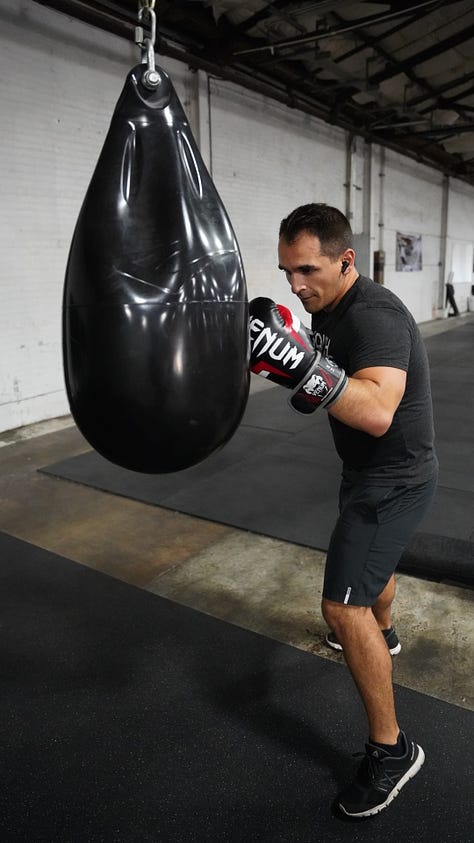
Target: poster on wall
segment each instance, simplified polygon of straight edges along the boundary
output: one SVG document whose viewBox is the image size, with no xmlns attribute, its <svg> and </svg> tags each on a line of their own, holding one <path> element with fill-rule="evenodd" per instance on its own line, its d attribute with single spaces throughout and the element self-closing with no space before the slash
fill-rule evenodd
<svg viewBox="0 0 474 843">
<path fill-rule="evenodd" d="M 396 271 L 422 271 L 422 236 L 418 234 L 407 234 L 396 232 Z"/>
</svg>

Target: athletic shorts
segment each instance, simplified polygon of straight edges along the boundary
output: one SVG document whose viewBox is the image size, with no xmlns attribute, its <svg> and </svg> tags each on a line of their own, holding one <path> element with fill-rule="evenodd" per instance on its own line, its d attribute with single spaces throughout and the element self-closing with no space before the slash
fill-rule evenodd
<svg viewBox="0 0 474 843">
<path fill-rule="evenodd" d="M 334 528 L 328 549 L 323 592 L 325 598 L 339 603 L 361 606 L 373 606 L 394 572 L 402 554 L 433 499 L 437 483 L 437 472 L 432 479 L 417 486 L 376 486 L 342 480 L 339 499 L 339 517 Z"/>
</svg>

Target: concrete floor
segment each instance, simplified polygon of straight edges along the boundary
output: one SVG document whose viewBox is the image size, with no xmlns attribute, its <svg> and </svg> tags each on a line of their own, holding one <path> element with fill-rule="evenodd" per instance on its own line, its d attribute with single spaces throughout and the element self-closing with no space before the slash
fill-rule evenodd
<svg viewBox="0 0 474 843">
<path fill-rule="evenodd" d="M 323 644 L 326 628 L 319 611 L 325 557 L 323 553 L 119 497 L 41 474 L 36 469 L 90 449 L 69 417 L 0 434 L 0 530 L 159 595 L 329 659 L 343 662 L 343 657 Z M 399 575 L 393 621 L 402 643 L 402 653 L 394 659 L 394 679 L 398 683 L 474 711 L 472 590 Z M 450 329 L 474 314 L 421 325 L 424 336 Z"/>
</svg>

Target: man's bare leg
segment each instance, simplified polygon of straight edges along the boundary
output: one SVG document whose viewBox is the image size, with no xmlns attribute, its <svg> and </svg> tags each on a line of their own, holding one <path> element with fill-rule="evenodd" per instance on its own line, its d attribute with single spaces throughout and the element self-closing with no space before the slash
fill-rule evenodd
<svg viewBox="0 0 474 843">
<path fill-rule="evenodd" d="M 395 575 L 393 574 L 384 589 L 379 596 L 375 604 L 371 609 L 380 629 L 389 629 L 391 626 L 391 607 L 395 594 Z"/>
<path fill-rule="evenodd" d="M 369 722 L 369 734 L 372 741 L 392 745 L 396 744 L 400 732 L 395 711 L 392 678 L 392 660 L 384 638 L 375 615 L 370 607 L 349 606 L 323 598 L 322 605 L 323 616 L 330 627 L 335 633 L 342 646 L 345 659 L 362 699 Z"/>
</svg>

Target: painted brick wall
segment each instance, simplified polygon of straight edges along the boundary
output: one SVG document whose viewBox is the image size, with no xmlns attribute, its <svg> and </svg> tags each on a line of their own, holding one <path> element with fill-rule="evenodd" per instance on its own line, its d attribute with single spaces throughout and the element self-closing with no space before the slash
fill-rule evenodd
<svg viewBox="0 0 474 843">
<path fill-rule="evenodd" d="M 423 166 L 411 160 L 390 152 L 386 156 L 384 187 L 385 206 L 388 212 L 385 216 L 384 241 L 386 256 L 385 285 L 400 297 L 415 316 L 419 323 L 433 319 L 433 308 L 436 304 L 432 296 L 433 284 L 438 279 L 439 271 L 438 263 L 439 259 L 441 218 L 442 174 Z M 422 238 L 422 270 L 414 272 L 402 272 L 396 270 L 396 233 L 419 234 Z"/>
<path fill-rule="evenodd" d="M 380 149 L 375 147 L 372 158 L 372 190 L 371 241 L 373 250 L 383 248 L 385 252 L 385 284 L 403 300 L 418 322 L 428 321 L 436 317 L 440 274 L 442 195 L 443 174 L 393 152 L 385 151 L 385 165 L 381 164 Z M 474 238 L 471 215 L 474 209 L 474 189 L 458 180 L 450 179 L 444 283 L 448 281 L 450 271 L 454 272 L 455 295 L 460 312 L 466 312 L 472 279 L 472 258 Z M 422 270 L 418 272 L 401 272 L 396 270 L 396 233 L 420 234 L 422 238 Z M 384 200 L 380 205 L 380 191 Z"/>
<path fill-rule="evenodd" d="M 307 320 L 304 309 L 291 293 L 284 277 L 277 267 L 277 236 L 281 220 L 298 205 L 317 200 L 344 207 L 345 141 L 343 133 L 300 113 L 214 79 L 211 88 L 212 171 L 214 180 L 232 219 L 243 256 L 250 298 L 260 295 L 266 295 L 290 306 Z"/>
<path fill-rule="evenodd" d="M 0 12 L 0 182 L 2 186 L 0 202 L 1 305 L 0 314 L 0 430 L 8 430 L 33 422 L 65 414 L 69 411 L 64 388 L 61 351 L 61 312 L 63 280 L 71 238 L 79 210 L 102 145 L 113 111 L 127 73 L 140 59 L 139 50 L 134 45 L 29 1 L 2 0 Z M 180 97 L 185 98 L 184 81 L 188 71 L 176 62 L 173 66 L 173 81 Z"/>
<path fill-rule="evenodd" d="M 456 181 L 451 184 L 448 207 L 448 236 L 446 250 L 446 282 L 451 271 L 453 272 L 452 282 L 454 286 L 456 302 L 460 313 L 472 308 L 474 304 L 471 291 L 474 280 L 474 242 L 473 201 L 472 192 L 469 185 Z"/>
</svg>

